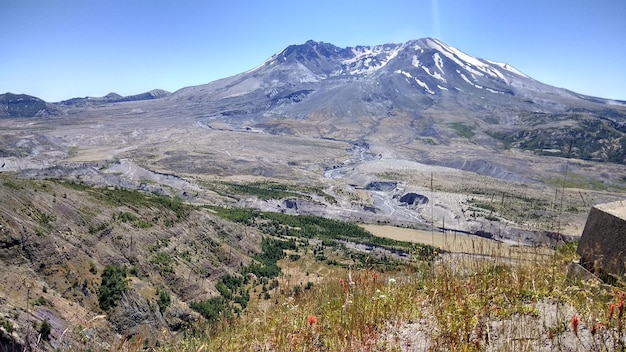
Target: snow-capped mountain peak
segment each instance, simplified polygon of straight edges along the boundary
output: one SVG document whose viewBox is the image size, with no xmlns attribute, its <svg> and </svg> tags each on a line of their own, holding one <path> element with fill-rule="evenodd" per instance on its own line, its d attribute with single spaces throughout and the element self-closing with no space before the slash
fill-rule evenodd
<svg viewBox="0 0 626 352">
<path fill-rule="evenodd" d="M 318 79 L 326 79 L 338 76 L 357 76 L 383 74 L 396 71 L 400 69 L 406 72 L 410 72 L 415 77 L 423 76 L 422 82 L 433 78 L 442 83 L 456 81 L 446 76 L 453 75 L 462 80 L 461 84 L 469 84 L 475 88 L 479 86 L 488 86 L 494 91 L 499 87 L 492 87 L 481 78 L 485 77 L 499 83 L 510 83 L 519 77 L 528 78 L 523 73 L 507 64 L 475 58 L 463 52 L 436 39 L 426 38 L 399 44 L 387 44 L 372 46 L 360 46 L 340 48 L 328 43 L 311 41 L 298 45 L 291 45 L 273 56 L 261 65 L 248 72 L 254 72 L 264 69 L 269 69 L 278 65 L 297 67 L 297 71 L 307 70 Z M 420 69 L 420 74 L 399 66 L 406 66 L 406 57 L 410 58 L 410 66 Z M 387 66 L 392 67 L 388 72 L 384 70 Z M 447 85 L 447 89 L 454 88 Z"/>
<path fill-rule="evenodd" d="M 498 104 L 505 101 L 509 104 L 526 104 L 530 101 L 546 102 L 557 97 L 569 99 L 585 99 L 569 91 L 543 84 L 529 77 L 508 64 L 474 57 L 462 51 L 433 38 L 424 38 L 401 43 L 395 43 L 370 46 L 338 47 L 332 44 L 310 40 L 302 44 L 291 45 L 273 55 L 260 65 L 249 71 L 202 86 L 185 88 L 178 95 L 194 95 L 198 101 L 216 101 L 222 99 L 242 99 L 253 96 L 258 97 L 254 107 L 242 109 L 247 113 L 264 110 L 270 115 L 283 115 L 294 109 L 294 114 L 303 115 L 326 107 L 349 111 L 351 115 L 363 108 L 346 109 L 345 105 L 363 104 L 364 99 L 369 114 L 379 110 L 383 111 L 391 101 L 397 107 L 404 104 L 410 110 L 417 109 L 446 100 L 456 100 L 460 93 L 464 102 L 477 101 L 484 105 L 488 100 Z"/>
<path fill-rule="evenodd" d="M 399 52 L 403 49 L 404 45 L 379 45 L 374 47 L 364 46 L 358 46 L 354 48 L 348 48 L 352 51 L 353 56 L 341 62 L 344 67 L 341 73 L 354 75 L 369 74 L 377 71 L 386 65 L 390 61 L 397 56 Z"/>
</svg>

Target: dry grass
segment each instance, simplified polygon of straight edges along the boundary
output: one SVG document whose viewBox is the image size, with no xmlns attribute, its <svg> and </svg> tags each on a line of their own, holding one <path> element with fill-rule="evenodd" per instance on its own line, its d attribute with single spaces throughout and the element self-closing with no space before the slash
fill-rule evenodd
<svg viewBox="0 0 626 352">
<path fill-rule="evenodd" d="M 575 257 L 574 246 L 567 246 L 548 258 L 542 256 L 533 261 L 509 263 L 471 259 L 464 261 L 442 261 L 437 265 L 415 263 L 397 271 L 384 273 L 373 269 L 333 271 L 310 290 L 305 290 L 299 295 L 275 295 L 272 303 L 261 310 L 251 310 L 233 324 L 208 327 L 164 349 L 174 351 L 450 351 L 609 351 L 619 349 L 625 341 L 624 293 L 605 289 L 593 283 L 567 281 L 565 266 Z M 297 264 L 306 268 L 308 258 Z M 290 270 L 295 271 L 296 264 Z"/>
<path fill-rule="evenodd" d="M 462 253 L 476 255 L 483 255 L 496 258 L 525 259 L 535 259 L 540 256 L 550 256 L 554 254 L 554 251 L 546 247 L 535 247 L 523 246 L 499 242 L 476 236 L 472 236 L 463 234 L 434 232 L 413 229 L 382 225 L 361 225 L 368 231 L 377 236 L 402 241 L 427 244 L 441 248 L 445 251 L 455 253 Z"/>
</svg>

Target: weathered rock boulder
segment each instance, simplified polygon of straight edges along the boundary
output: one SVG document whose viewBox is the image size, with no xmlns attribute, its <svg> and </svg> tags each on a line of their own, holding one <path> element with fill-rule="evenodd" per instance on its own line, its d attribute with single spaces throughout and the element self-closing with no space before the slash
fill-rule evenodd
<svg viewBox="0 0 626 352">
<path fill-rule="evenodd" d="M 584 230 L 578 246 L 577 252 L 581 258 L 580 263 L 587 269 L 593 272 L 597 275 L 605 279 L 610 278 L 622 279 L 626 273 L 626 201 L 615 202 L 597 205 L 592 208 L 588 216 Z"/>
</svg>

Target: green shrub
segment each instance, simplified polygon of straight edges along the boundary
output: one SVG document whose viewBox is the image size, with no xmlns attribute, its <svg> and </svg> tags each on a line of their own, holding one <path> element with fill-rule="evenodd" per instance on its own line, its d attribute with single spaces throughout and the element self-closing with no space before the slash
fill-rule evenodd
<svg viewBox="0 0 626 352">
<path fill-rule="evenodd" d="M 214 297 L 207 300 L 199 302 L 191 302 L 190 308 L 196 311 L 202 315 L 210 323 L 215 323 L 230 315 L 230 309 L 227 303 L 223 297 Z"/>
<path fill-rule="evenodd" d="M 47 341 L 49 340 L 49 338 L 51 331 L 51 327 L 48 320 L 46 318 L 41 324 L 39 330 L 40 335 L 42 340 Z"/>
<path fill-rule="evenodd" d="M 127 280 L 126 282 L 127 273 L 125 268 L 113 265 L 107 265 L 101 275 L 102 280 L 98 295 L 99 304 L 101 309 L 107 311 L 116 306 L 119 300 L 127 289 Z"/>
<path fill-rule="evenodd" d="M 90 267 L 89 271 L 93 274 L 97 274 L 97 269 L 94 262 L 92 262 L 94 261 L 90 262 Z"/>
<path fill-rule="evenodd" d="M 47 300 L 42 296 L 39 296 L 33 303 L 33 305 L 38 306 L 44 306 L 48 304 Z"/>
<path fill-rule="evenodd" d="M 157 289 L 158 298 L 157 303 L 160 312 L 163 313 L 168 306 L 169 306 L 171 302 L 171 298 L 169 293 L 166 290 L 162 289 Z"/>
<path fill-rule="evenodd" d="M 172 264 L 173 261 L 171 257 L 168 253 L 159 252 L 154 254 L 153 254 L 150 260 L 150 263 L 154 264 L 158 267 L 161 274 L 163 275 L 167 273 L 174 273 L 174 270 Z"/>
<path fill-rule="evenodd" d="M 0 327 L 3 327 L 10 335 L 14 330 L 14 328 L 11 322 L 0 317 Z"/>
</svg>

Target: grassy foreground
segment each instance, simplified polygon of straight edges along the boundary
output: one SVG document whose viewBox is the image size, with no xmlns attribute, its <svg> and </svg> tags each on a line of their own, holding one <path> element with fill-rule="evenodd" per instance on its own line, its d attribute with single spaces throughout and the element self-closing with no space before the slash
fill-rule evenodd
<svg viewBox="0 0 626 352">
<path fill-rule="evenodd" d="M 295 292 L 279 286 L 269 304 L 259 309 L 251 309 L 235 320 L 199 328 L 175 343 L 161 345 L 161 350 L 176 351 L 529 351 L 544 350 L 603 351 L 624 350 L 626 330 L 624 312 L 624 292 L 597 283 L 566 280 L 566 265 L 575 258 L 575 245 L 570 244 L 559 249 L 553 257 L 538 256 L 536 260 L 517 262 L 495 261 L 474 256 L 460 260 L 451 256 L 429 263 L 414 263 L 399 270 L 379 272 L 375 268 L 337 271 L 321 280 L 312 289 Z"/>
</svg>

